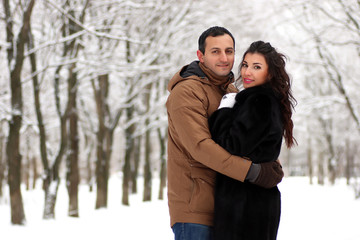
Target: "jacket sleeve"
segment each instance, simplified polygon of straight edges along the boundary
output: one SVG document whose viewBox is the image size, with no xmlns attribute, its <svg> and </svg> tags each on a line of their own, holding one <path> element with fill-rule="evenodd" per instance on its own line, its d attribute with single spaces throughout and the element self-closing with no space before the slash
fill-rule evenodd
<svg viewBox="0 0 360 240">
<path fill-rule="evenodd" d="M 213 139 L 232 154 L 249 158 L 255 162 L 266 162 L 276 160 L 279 154 L 280 150 L 282 135 L 282 129 L 280 117 L 280 111 L 276 102 L 273 98 L 265 94 L 253 94 L 247 98 L 244 102 L 235 104 L 234 108 L 227 108 L 216 110 L 209 120 L 209 123 Z"/>
<path fill-rule="evenodd" d="M 227 151 L 213 141 L 208 126 L 208 113 L 207 115 L 208 101 L 205 92 L 193 89 L 196 84 L 194 81 L 189 84 L 180 84 L 173 89 L 168 99 L 167 108 L 170 123 L 169 125 L 177 135 L 177 144 L 181 145 L 181 148 L 185 149 L 189 155 L 189 159 L 192 159 L 214 170 L 237 180 L 244 181 L 251 164 L 251 162 L 245 159 L 232 155 Z"/>
</svg>

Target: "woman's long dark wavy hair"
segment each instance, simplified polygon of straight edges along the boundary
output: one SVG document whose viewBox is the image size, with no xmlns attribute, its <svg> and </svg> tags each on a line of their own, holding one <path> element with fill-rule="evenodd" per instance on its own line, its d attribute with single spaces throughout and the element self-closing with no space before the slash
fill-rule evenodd
<svg viewBox="0 0 360 240">
<path fill-rule="evenodd" d="M 285 69 L 286 61 L 286 56 L 276 51 L 275 47 L 272 47 L 270 43 L 266 43 L 262 41 L 257 41 L 252 43 L 248 49 L 245 52 L 243 56 L 242 61 L 239 67 L 239 72 L 241 72 L 242 63 L 247 53 L 257 53 L 263 55 L 268 65 L 269 82 L 271 87 L 280 98 L 281 106 L 282 117 L 284 128 L 283 136 L 284 136 L 287 147 L 290 148 L 297 142 L 293 136 L 293 129 L 292 112 L 296 103 L 296 99 L 293 97 L 291 89 L 291 81 L 289 76 Z M 242 81 L 241 74 L 238 79 L 238 80 Z"/>
</svg>

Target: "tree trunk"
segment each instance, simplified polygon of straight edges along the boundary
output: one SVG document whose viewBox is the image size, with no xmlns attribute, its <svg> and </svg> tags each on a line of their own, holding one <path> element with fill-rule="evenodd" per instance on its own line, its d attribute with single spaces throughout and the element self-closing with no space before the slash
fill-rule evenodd
<svg viewBox="0 0 360 240">
<path fill-rule="evenodd" d="M 55 219 L 55 207 L 57 196 L 58 188 L 60 183 L 59 168 L 61 162 L 67 148 L 67 121 L 68 107 L 63 116 L 59 116 L 60 120 L 60 135 L 61 133 L 60 142 L 60 148 L 56 157 L 53 164 L 47 169 L 45 169 L 45 178 L 43 184 L 43 188 L 45 192 L 45 203 L 43 215 L 43 219 Z M 58 112 L 59 110 L 60 108 L 58 108 Z"/>
<path fill-rule="evenodd" d="M 350 144 L 350 143 L 349 139 L 346 139 L 345 150 L 345 156 L 346 160 L 345 167 L 345 173 L 346 181 L 347 185 L 350 185 L 350 181 L 352 176 L 352 170 L 354 167 L 354 152 L 352 151 L 352 147 Z"/>
<path fill-rule="evenodd" d="M 32 189 L 35 189 L 36 188 L 36 184 L 38 177 L 37 161 L 36 157 L 34 155 L 31 160 L 33 175 Z"/>
<path fill-rule="evenodd" d="M 131 162 L 134 145 L 134 137 L 133 137 L 136 127 L 134 123 L 125 129 L 125 137 L 126 141 L 125 154 L 123 169 L 123 173 L 122 194 L 122 204 L 128 206 L 129 204 L 129 197 L 131 178 Z M 132 106 L 126 109 L 127 117 L 127 122 L 130 122 L 132 118 L 134 111 L 134 107 Z"/>
<path fill-rule="evenodd" d="M 330 154 L 328 158 L 328 177 L 331 184 L 333 184 L 335 183 L 336 175 L 337 161 L 334 150 L 332 142 L 332 136 L 329 132 L 329 134 L 327 134 L 326 139 L 328 140 L 329 148 L 329 154 Z"/>
<path fill-rule="evenodd" d="M 323 157 L 324 159 L 324 155 L 323 151 L 320 151 L 318 157 L 318 184 L 320 185 L 324 185 L 324 175 L 325 177 L 324 169 L 324 165 L 323 167 L 324 162 Z"/>
<path fill-rule="evenodd" d="M 10 124 L 10 128 L 7 146 L 7 150 L 8 166 L 9 166 L 8 173 L 8 180 L 10 193 L 11 211 L 11 222 L 14 224 L 24 225 L 25 221 L 25 215 L 24 211 L 21 190 L 21 157 L 19 149 L 20 133 L 21 117 L 14 117 Z"/>
<path fill-rule="evenodd" d="M 69 198 L 70 203 L 69 210 L 69 214 L 70 216 L 78 214 L 77 199 L 77 191 L 79 179 L 78 174 L 78 168 L 77 163 L 78 159 L 78 138 L 76 104 L 77 82 L 77 77 L 74 70 L 76 64 L 72 64 L 69 69 L 68 84 L 68 98 L 64 112 L 62 113 L 60 97 L 60 72 L 63 67 L 63 64 L 58 66 L 55 71 L 54 85 L 55 89 L 55 101 L 57 112 L 60 122 L 60 145 L 58 153 L 53 164 L 46 171 L 46 178 L 44 182 L 45 196 L 44 219 L 50 219 L 55 217 L 55 206 L 60 179 L 59 174 L 59 167 L 68 145 L 68 131 L 67 127 L 69 115 L 73 116 L 72 117 L 69 123 L 72 136 L 70 137 L 71 151 L 71 159 L 69 178 L 72 182 L 68 190 L 70 195 Z M 77 40 L 75 39 L 64 44 L 63 53 L 63 57 L 77 58 L 80 48 L 80 44 L 76 45 Z M 63 37 L 66 37 L 80 31 L 80 26 L 71 19 L 66 18 L 70 21 L 68 23 L 64 22 L 63 32 Z M 86 1 L 79 17 L 79 22 L 83 23 L 85 15 L 85 9 L 87 8 L 89 1 Z M 74 19 L 75 17 L 74 10 L 70 10 L 69 13 Z M 64 4 L 69 5 L 68 1 Z"/>
<path fill-rule="evenodd" d="M 86 162 L 87 168 L 86 166 L 87 171 L 87 175 L 86 180 L 89 187 L 89 192 L 92 192 L 93 190 L 94 179 L 93 172 L 93 168 L 92 157 L 93 153 L 92 149 L 94 148 L 94 145 L 92 140 L 90 136 L 85 133 L 85 140 L 86 158 Z"/>
<path fill-rule="evenodd" d="M 331 120 L 323 119 L 320 115 L 319 120 L 319 121 L 322 126 L 324 133 L 324 134 L 328 149 L 327 160 L 328 174 L 328 178 L 331 184 L 335 183 L 336 176 L 337 160 L 335 154 L 334 145 L 333 147 L 332 125 L 333 125 Z"/>
<path fill-rule="evenodd" d="M 72 63 L 69 68 L 68 85 L 68 100 L 69 114 L 68 118 L 69 122 L 69 143 L 70 151 L 68 151 L 67 161 L 68 161 L 67 168 L 67 184 L 69 199 L 69 204 L 68 215 L 74 217 L 79 217 L 78 204 L 78 196 L 79 174 L 78 160 L 79 156 L 79 147 L 78 124 L 77 97 L 78 80 L 77 76 L 76 63 Z M 81 44 L 77 44 L 77 38 L 68 45 L 69 56 L 76 58 L 81 48 Z M 69 35 L 72 35 L 76 33 L 81 30 L 81 27 L 70 18 L 67 26 Z M 81 12 L 78 18 L 79 22 L 83 23 L 84 21 L 86 10 L 90 0 L 87 0 L 84 4 Z M 69 14 L 75 19 L 78 17 L 75 14 L 75 9 L 70 9 Z M 66 2 L 67 6 L 70 2 Z"/>
<path fill-rule="evenodd" d="M 59 171 L 59 167 L 64 155 L 67 148 L 68 143 L 67 122 L 67 117 L 69 113 L 70 105 L 68 100 L 64 113 L 61 112 L 60 95 L 60 86 L 59 88 L 60 77 L 59 73 L 63 66 L 58 66 L 55 72 L 54 85 L 55 90 L 54 91 L 55 102 L 58 116 L 60 121 L 60 144 L 58 152 L 51 166 L 48 162 L 42 162 L 44 163 L 45 176 L 43 184 L 43 188 L 45 192 L 45 203 L 43 217 L 45 219 L 51 219 L 55 218 L 55 207 L 57 195 L 58 188 L 60 183 Z M 66 48 L 63 50 L 66 52 Z"/>
<path fill-rule="evenodd" d="M 151 132 L 149 127 L 150 121 L 148 116 L 145 121 L 145 126 L 144 126 L 146 130 L 145 137 L 145 155 L 144 176 L 144 184 L 143 201 L 151 201 L 152 187 L 152 182 L 151 163 L 151 158 L 150 160 L 152 148 L 151 147 L 151 143 L 150 134 Z M 153 85 L 151 83 L 146 86 L 145 90 L 144 99 L 147 113 L 148 112 L 150 112 L 151 90 L 151 89 Z"/>
<path fill-rule="evenodd" d="M 45 127 L 41 110 L 40 91 L 40 87 L 37 75 L 37 66 L 35 53 L 31 53 L 29 57 L 30 57 L 31 70 L 33 74 L 32 80 L 33 86 L 35 108 L 38 124 L 40 140 L 40 153 L 44 171 L 43 187 L 45 195 L 43 217 L 45 219 L 53 219 L 55 216 L 55 207 L 58 187 L 60 182 L 60 180 L 58 172 L 61 161 L 67 146 L 67 130 L 66 121 L 69 109 L 69 102 L 67 105 L 64 113 L 62 116 L 60 103 L 59 82 L 59 74 L 62 68 L 61 64 L 55 71 L 54 86 L 55 89 L 54 94 L 58 116 L 60 121 L 60 146 L 56 157 L 51 166 L 49 163 L 46 144 L 47 144 Z M 29 28 L 28 33 L 29 38 L 28 45 L 29 50 L 34 48 L 33 35 L 32 37 L 31 28 Z M 66 53 L 68 49 L 64 49 L 64 53 Z"/>
<path fill-rule="evenodd" d="M 141 152 L 141 136 L 139 136 L 134 140 L 133 159 L 132 164 L 133 162 L 131 173 L 131 183 L 132 191 L 130 191 L 134 194 L 137 193 L 137 182 L 138 174 Z"/>
<path fill-rule="evenodd" d="M 150 133 L 150 129 L 147 129 L 145 135 L 145 156 L 144 175 L 144 184 L 143 201 L 151 201 L 152 189 L 152 181 L 151 162 L 151 144 Z M 146 120 L 146 126 L 150 125 L 149 124 L 149 120 Z"/>
<path fill-rule="evenodd" d="M 25 215 L 23 205 L 21 190 L 21 164 L 20 143 L 20 131 L 22 123 L 23 105 L 22 93 L 21 74 L 23 66 L 25 45 L 28 40 L 28 30 L 30 26 L 31 15 L 35 1 L 33 0 L 29 1 L 24 11 L 23 15 L 22 26 L 16 39 L 14 40 L 13 25 L 9 0 L 3 0 L 6 26 L 7 42 L 9 46 L 7 49 L 8 64 L 10 72 L 11 104 L 11 119 L 9 122 L 9 131 L 6 149 L 8 164 L 8 180 L 10 193 L 11 211 L 11 223 L 22 225 L 25 221 Z"/>
<path fill-rule="evenodd" d="M 67 187 L 69 198 L 69 204 L 68 215 L 72 217 L 79 217 L 78 204 L 78 196 L 79 174 L 78 160 L 79 154 L 79 147 L 78 124 L 78 117 L 76 100 L 77 98 L 77 75 L 74 71 L 76 65 L 75 62 L 69 70 L 68 89 L 68 100 L 70 105 L 69 120 L 69 148 L 67 159 Z"/>
<path fill-rule="evenodd" d="M 312 155 L 312 149 L 311 140 L 312 139 L 308 138 L 307 155 L 308 168 L 308 172 L 309 176 L 310 184 L 313 184 L 313 172 Z"/>
<path fill-rule="evenodd" d="M 114 132 L 121 115 L 121 111 L 118 111 L 115 117 L 112 119 L 110 112 L 110 108 L 108 104 L 109 82 L 109 74 L 104 74 L 97 77 L 97 84 L 94 79 L 91 81 L 95 97 L 96 104 L 96 108 L 98 120 L 97 141 L 96 154 L 97 158 L 96 165 L 96 182 L 97 186 L 96 209 L 107 207 L 107 202 L 109 173 L 111 154 L 112 156 L 113 136 Z"/>
<path fill-rule="evenodd" d="M 97 142 L 96 181 L 97 186 L 96 209 L 103 208 L 107 207 L 108 191 L 109 170 L 111 154 L 113 131 L 107 124 L 109 124 L 110 118 L 109 105 L 108 107 L 107 102 L 109 87 L 109 78 L 108 74 L 98 76 L 97 80 L 98 84 L 95 84 L 95 80 L 92 80 L 92 84 L 96 101 L 96 107 L 98 119 Z"/>
<path fill-rule="evenodd" d="M 97 152 L 96 173 L 96 183 L 97 187 L 96 202 L 95 208 L 97 209 L 102 208 L 106 208 L 107 206 L 108 181 L 108 165 L 106 155 L 105 157 L 105 152 L 102 145 L 105 144 L 101 141 L 105 139 L 104 138 L 105 130 L 103 129 L 99 129 L 97 135 Z"/>
<path fill-rule="evenodd" d="M 25 160 L 23 164 L 23 169 L 22 173 L 23 177 L 23 182 L 25 182 L 25 189 L 28 190 L 30 189 L 30 170 L 31 172 L 30 163 L 30 158 L 29 154 L 30 150 L 29 136 L 27 136 L 26 143 L 26 155 Z"/>
<path fill-rule="evenodd" d="M 45 199 L 45 203 L 43 214 L 43 219 L 54 219 L 55 217 L 55 208 L 57 196 L 58 188 L 60 183 L 60 179 L 57 175 L 58 170 L 54 169 L 53 168 L 52 173 L 47 174 L 46 178 L 44 181 Z"/>
<path fill-rule="evenodd" d="M 167 175 L 166 162 L 166 157 L 165 159 L 166 153 L 166 146 L 165 144 L 166 138 L 166 134 L 164 134 L 165 136 L 162 136 L 161 129 L 159 128 L 156 130 L 158 131 L 158 135 L 160 147 L 160 182 L 158 199 L 163 200 L 164 198 L 164 190 L 166 186 Z"/>
<path fill-rule="evenodd" d="M 5 176 L 6 162 L 4 157 L 4 137 L 0 131 L 0 199 L 3 195 L 3 184 Z M 1 127 L 0 129 L 1 131 Z"/>
</svg>

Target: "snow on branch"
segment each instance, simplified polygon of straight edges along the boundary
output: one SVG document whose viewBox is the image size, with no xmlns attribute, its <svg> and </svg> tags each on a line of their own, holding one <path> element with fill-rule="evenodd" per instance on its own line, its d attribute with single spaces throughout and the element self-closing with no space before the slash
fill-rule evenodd
<svg viewBox="0 0 360 240">
<path fill-rule="evenodd" d="M 67 36 L 63 38 L 57 39 L 53 41 L 49 41 L 36 47 L 25 53 L 25 57 L 29 56 L 29 55 L 34 53 L 42 49 L 56 45 L 66 42 L 72 41 L 73 40 L 85 34 L 86 32 L 85 30 L 81 30 L 83 31 L 76 32 L 73 34 Z"/>
<path fill-rule="evenodd" d="M 143 41 L 135 39 L 132 39 L 125 36 L 117 36 L 102 32 L 97 32 L 99 31 L 94 30 L 94 28 L 90 26 L 86 26 L 83 24 L 78 20 L 69 14 L 63 9 L 59 7 L 54 3 L 50 0 L 46 0 L 48 3 L 56 9 L 62 14 L 75 23 L 84 30 L 89 33 L 98 37 L 111 39 L 113 40 L 128 41 L 133 43 L 142 44 L 148 44 L 148 41 Z"/>
</svg>

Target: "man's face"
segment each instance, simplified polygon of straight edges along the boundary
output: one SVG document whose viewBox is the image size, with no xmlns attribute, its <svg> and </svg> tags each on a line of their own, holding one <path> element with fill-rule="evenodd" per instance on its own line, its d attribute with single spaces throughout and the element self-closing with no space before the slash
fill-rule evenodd
<svg viewBox="0 0 360 240">
<path fill-rule="evenodd" d="M 201 63 L 202 63 L 216 74 L 219 76 L 227 76 L 232 69 L 234 61 L 235 50 L 234 49 L 234 43 L 232 39 L 227 33 L 223 35 L 214 37 L 210 36 L 206 38 L 205 43 L 205 54 L 198 50 L 197 55 Z"/>
</svg>

